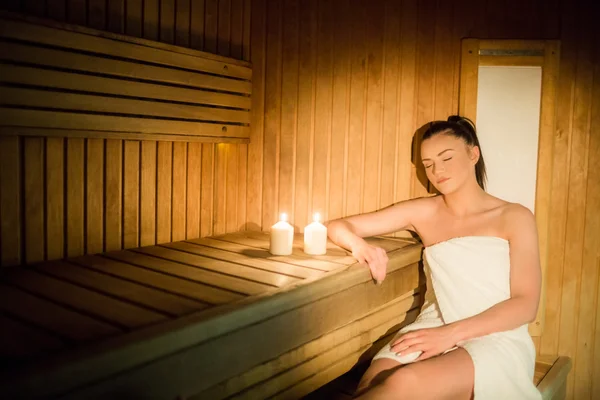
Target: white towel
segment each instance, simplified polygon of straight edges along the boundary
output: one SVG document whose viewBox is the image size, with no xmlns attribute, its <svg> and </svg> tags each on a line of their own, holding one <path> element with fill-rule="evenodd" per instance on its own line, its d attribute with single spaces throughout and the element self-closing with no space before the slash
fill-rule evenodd
<svg viewBox="0 0 600 400">
<path fill-rule="evenodd" d="M 390 344 L 405 332 L 439 326 L 478 314 L 510 297 L 510 272 L 509 243 L 505 239 L 491 236 L 466 236 L 452 239 L 424 248 L 424 269 L 427 280 L 427 289 L 421 312 L 414 322 L 402 328 L 391 342 L 379 351 L 373 359 L 390 358 L 404 364 L 412 362 L 419 356 L 420 352 L 399 356 L 390 351 Z M 511 399 L 538 400 L 542 398 L 533 381 L 535 365 L 535 348 L 526 324 L 512 330 L 495 333 L 465 341 L 457 344 L 470 354 L 474 364 L 474 399 L 479 400 Z"/>
</svg>

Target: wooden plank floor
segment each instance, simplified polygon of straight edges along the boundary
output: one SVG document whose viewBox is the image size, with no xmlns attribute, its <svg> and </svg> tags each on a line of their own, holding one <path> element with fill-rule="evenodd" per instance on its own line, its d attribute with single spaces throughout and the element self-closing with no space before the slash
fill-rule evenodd
<svg viewBox="0 0 600 400">
<path fill-rule="evenodd" d="M 257 232 L 242 232 L 213 237 L 79 257 L 27 266 L 0 269 L 0 363 L 13 369 L 56 354 L 176 319 L 298 283 L 306 279 L 318 278 L 330 272 L 346 268 L 356 262 L 346 251 L 330 243 L 326 256 L 306 256 L 302 250 L 302 237 L 297 234 L 294 252 L 291 256 L 273 256 L 268 252 L 269 234 Z M 392 252 L 414 242 L 390 239 L 372 239 Z"/>
<path fill-rule="evenodd" d="M 358 366 L 302 398 L 302 400 L 349 400 L 353 398 L 360 379 L 368 367 L 368 363 Z M 538 356 L 534 373 L 534 382 L 537 387 L 542 380 L 548 373 L 558 358 L 554 356 Z"/>
</svg>

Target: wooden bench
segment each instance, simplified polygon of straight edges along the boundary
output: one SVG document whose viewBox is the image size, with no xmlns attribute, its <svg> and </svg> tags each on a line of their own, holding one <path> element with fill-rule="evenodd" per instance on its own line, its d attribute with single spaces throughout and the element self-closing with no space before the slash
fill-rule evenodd
<svg viewBox="0 0 600 400">
<path fill-rule="evenodd" d="M 0 359 L 2 364 L 0 386 L 5 397 L 116 398 L 228 398 L 300 398 L 347 371 L 362 358 L 368 357 L 375 341 L 414 320 L 419 309 L 424 280 L 420 271 L 421 245 L 411 240 L 394 238 L 372 238 L 368 240 L 385 248 L 390 259 L 389 274 L 383 285 L 374 285 L 367 267 L 358 264 L 342 249 L 330 244 L 326 255 L 314 257 L 303 254 L 301 235 L 296 236 L 294 253 L 287 257 L 269 255 L 269 234 L 257 232 L 240 232 L 220 236 L 78 257 L 26 266 L 5 268 L 0 271 Z"/>
<path fill-rule="evenodd" d="M 15 135 L 162 140 L 174 140 L 248 143 L 250 135 L 251 85 L 252 69 L 249 63 L 208 53 L 107 32 L 0 11 L 0 135 Z"/>
</svg>

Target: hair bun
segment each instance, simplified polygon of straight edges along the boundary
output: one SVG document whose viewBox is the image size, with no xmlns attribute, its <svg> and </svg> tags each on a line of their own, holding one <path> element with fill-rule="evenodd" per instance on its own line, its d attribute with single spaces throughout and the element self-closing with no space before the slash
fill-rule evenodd
<svg viewBox="0 0 600 400">
<path fill-rule="evenodd" d="M 448 117 L 447 121 L 450 122 L 459 122 L 463 120 L 463 117 L 462 117 L 458 115 L 452 115 Z"/>
</svg>

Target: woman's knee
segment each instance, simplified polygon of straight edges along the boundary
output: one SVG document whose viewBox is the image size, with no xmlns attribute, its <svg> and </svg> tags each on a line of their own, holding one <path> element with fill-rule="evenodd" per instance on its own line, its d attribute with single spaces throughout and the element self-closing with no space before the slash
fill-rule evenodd
<svg viewBox="0 0 600 400">
<path fill-rule="evenodd" d="M 402 393 L 409 398 L 411 393 L 418 393 L 425 383 L 424 378 L 415 368 L 411 368 L 411 364 L 403 368 L 399 369 L 395 371 L 381 383 L 390 390 L 385 392 L 391 392 Z"/>
<path fill-rule="evenodd" d="M 403 366 L 394 360 L 385 358 L 381 358 L 374 361 L 363 375 L 358 385 L 356 392 L 358 393 L 363 391 L 372 386 L 382 382 L 399 368 Z"/>
</svg>

